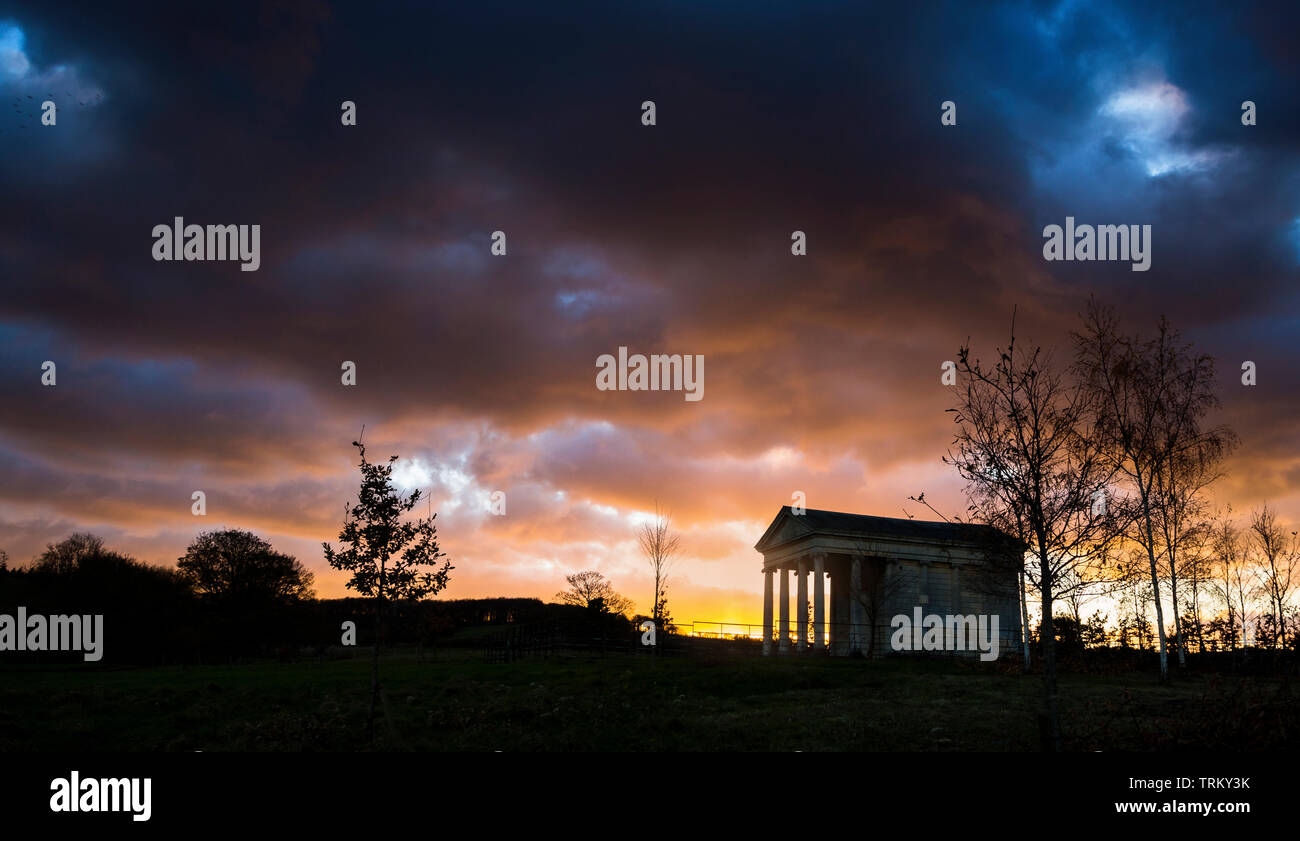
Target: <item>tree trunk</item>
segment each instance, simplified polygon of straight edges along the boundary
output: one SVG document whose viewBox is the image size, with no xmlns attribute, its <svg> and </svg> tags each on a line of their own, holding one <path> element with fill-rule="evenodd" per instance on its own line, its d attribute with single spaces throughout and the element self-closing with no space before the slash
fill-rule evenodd
<svg viewBox="0 0 1300 841">
<path fill-rule="evenodd" d="M 380 691 L 379 680 L 379 655 L 382 631 L 382 621 L 384 598 L 385 576 L 385 562 L 381 560 L 380 578 L 376 601 L 375 624 L 375 637 L 372 656 L 372 671 L 371 694 L 368 717 L 368 733 L 369 741 L 373 745 L 375 736 L 374 729 L 376 706 Z"/>
<path fill-rule="evenodd" d="M 1175 642 L 1177 647 L 1179 664 L 1180 668 L 1185 669 L 1186 665 L 1185 649 L 1178 600 L 1176 577 L 1173 570 L 1173 559 L 1172 554 L 1170 558 L 1171 568 L 1171 597 L 1173 606 L 1175 625 Z"/>
<path fill-rule="evenodd" d="M 1205 628 L 1202 619 L 1202 615 L 1199 608 L 1199 589 L 1197 585 L 1197 578 L 1193 576 L 1192 583 L 1193 587 L 1192 592 L 1192 607 L 1193 619 L 1196 624 L 1196 630 L 1198 651 L 1201 655 L 1205 655 Z"/>
<path fill-rule="evenodd" d="M 1177 527 L 1171 535 L 1166 516 L 1165 522 L 1162 526 L 1164 532 L 1167 556 L 1169 561 L 1171 581 L 1171 596 L 1174 615 L 1175 629 L 1175 641 L 1178 652 L 1179 668 L 1186 669 L 1185 643 L 1179 607 L 1177 585 L 1176 553 L 1174 548 L 1176 540 Z"/>
<path fill-rule="evenodd" d="M 378 668 L 382 602 L 377 600 L 376 605 L 375 637 L 372 649 L 372 669 L 371 692 L 368 715 L 368 739 L 373 746 L 375 736 L 374 728 L 376 705 L 379 691 Z"/>
<path fill-rule="evenodd" d="M 1275 582 L 1273 589 L 1275 597 L 1274 611 L 1275 609 L 1274 646 L 1275 649 L 1285 649 L 1285 616 L 1280 591 Z M 1274 582 L 1278 581 L 1274 572 Z"/>
<path fill-rule="evenodd" d="M 1027 590 L 1023 568 L 1019 574 L 1020 601 L 1022 624 L 1022 636 L 1023 652 L 1022 673 L 1028 673 L 1031 665 L 1031 651 L 1029 627 L 1029 619 L 1027 609 Z"/>
<path fill-rule="evenodd" d="M 1043 583 L 1042 590 L 1042 611 L 1043 677 L 1043 709 L 1040 715 L 1040 742 L 1042 751 L 1054 753 L 1060 750 L 1060 741 L 1058 699 L 1054 631 L 1052 616 L 1052 588 L 1050 565 L 1045 535 L 1040 535 L 1039 541 L 1040 569 L 1040 579 Z"/>
<path fill-rule="evenodd" d="M 1148 493 L 1139 480 L 1141 491 L 1144 525 L 1147 539 L 1146 546 L 1149 561 L 1151 581 L 1156 611 L 1160 669 L 1159 680 L 1165 683 L 1168 679 L 1168 663 L 1165 628 L 1163 621 L 1163 609 L 1160 595 L 1156 560 L 1154 548 L 1154 534 Z"/>
<path fill-rule="evenodd" d="M 1238 585 L 1238 617 L 1240 626 L 1241 642 L 1241 646 L 1243 650 L 1247 648 L 1249 643 L 1247 638 L 1248 630 L 1247 612 L 1244 594 L 1244 588 Z"/>
</svg>

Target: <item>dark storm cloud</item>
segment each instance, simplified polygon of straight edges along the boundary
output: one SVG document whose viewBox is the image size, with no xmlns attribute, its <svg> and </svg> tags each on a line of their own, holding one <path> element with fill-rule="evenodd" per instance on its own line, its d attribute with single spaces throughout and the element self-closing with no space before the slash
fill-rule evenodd
<svg viewBox="0 0 1300 841">
<path fill-rule="evenodd" d="M 198 473 L 232 504 L 301 538 L 325 516 L 311 507 L 337 490 L 323 475 L 351 464 L 347 444 L 363 422 L 396 451 L 418 456 L 446 502 L 518 486 L 519 503 L 508 525 L 455 513 L 449 526 L 505 535 L 486 563 L 522 563 L 523 541 L 553 535 L 552 562 L 585 556 L 578 542 L 623 534 L 607 507 L 642 508 L 679 486 L 682 522 L 756 519 L 806 483 L 843 508 L 896 507 L 951 440 L 937 368 L 968 336 L 982 349 L 1004 339 L 1013 306 L 1028 336 L 1061 350 L 1089 293 L 1120 306 L 1131 327 L 1149 327 L 1162 312 L 1222 361 L 1226 414 L 1241 425 L 1243 456 L 1290 475 L 1297 373 L 1292 369 L 1300 227 L 1295 9 L 1227 4 L 808 4 L 596 3 L 560 10 L 523 4 L 138 6 L 20 4 L 0 11 L 25 34 L 24 54 L 39 73 L 63 65 L 104 92 L 104 105 L 60 109 L 59 131 L 0 126 L 0 279 L 0 444 L 61 517 L 85 500 L 65 488 L 74 475 L 148 520 Z M 1043 262 L 1041 229 L 1066 217 L 1154 225 L 1153 269 Z M 706 355 L 705 399 L 596 391 L 594 359 L 617 349 Z M 191 222 L 261 224 L 262 268 L 242 273 L 234 263 L 154 263 L 150 230 L 178 215 Z M 1242 359 L 1268 372 L 1255 393 L 1232 389 Z M 38 365 L 58 358 L 61 385 L 41 390 Z M 789 255 L 791 231 L 808 232 L 809 257 Z M 1241 100 L 1258 103 L 1260 125 L 1240 126 Z M 341 101 L 357 102 L 358 126 L 339 126 Z M 489 256 L 492 231 L 507 232 L 509 256 Z M 941 101 L 957 102 L 958 126 L 939 125 Z M 340 386 L 342 361 L 358 363 L 358 387 Z M 658 126 L 639 124 L 644 99 L 657 102 Z M 30 82 L 0 76 L 0 98 Z M 698 539 L 735 543 L 730 530 Z"/>
</svg>

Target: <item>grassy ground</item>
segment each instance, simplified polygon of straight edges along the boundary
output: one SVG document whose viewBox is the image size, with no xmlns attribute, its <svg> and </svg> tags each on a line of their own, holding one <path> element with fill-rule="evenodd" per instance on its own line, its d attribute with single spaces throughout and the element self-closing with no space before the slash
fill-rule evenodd
<svg viewBox="0 0 1300 841">
<path fill-rule="evenodd" d="M 404 750 L 595 750 L 1012 751 L 1036 749 L 1041 679 L 983 665 L 896 658 L 875 662 L 842 659 L 575 657 L 496 664 L 481 663 L 475 652 L 446 650 L 421 663 L 411 651 L 386 656 L 382 666 L 392 730 L 380 723 L 377 748 Z M 106 750 L 304 751 L 368 749 L 365 727 L 370 661 L 361 657 L 320 662 L 135 669 L 0 669 L 0 751 Z M 1300 743 L 1297 709 L 1284 685 L 1275 680 L 1190 676 L 1159 687 L 1151 673 L 1061 676 L 1061 699 L 1064 745 L 1071 750 L 1137 750 L 1193 748 L 1285 749 Z"/>
</svg>

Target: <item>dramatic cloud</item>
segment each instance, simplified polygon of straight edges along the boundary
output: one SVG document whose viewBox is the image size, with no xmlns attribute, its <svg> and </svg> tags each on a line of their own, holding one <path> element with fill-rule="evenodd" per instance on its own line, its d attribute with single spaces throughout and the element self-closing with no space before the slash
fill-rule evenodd
<svg viewBox="0 0 1300 841">
<path fill-rule="evenodd" d="M 146 559 L 171 563 L 200 529 L 252 527 L 314 568 L 323 595 L 342 595 L 342 579 L 323 565 L 319 542 L 334 539 L 358 476 L 351 442 L 364 430 L 372 454 L 400 454 L 395 481 L 427 491 L 455 570 L 447 596 L 554 594 L 568 572 L 597 567 L 643 609 L 650 589 L 634 530 L 658 504 L 671 512 L 685 548 L 670 593 L 679 619 L 754 620 L 762 584 L 753 545 L 779 507 L 801 491 L 812 508 L 932 517 L 906 498 L 921 491 L 942 511 L 962 512 L 961 484 L 939 461 L 951 441 L 950 393 L 939 382 L 940 367 L 967 338 L 986 356 L 1005 339 L 1014 308 L 1019 335 L 1062 353 L 1089 294 L 1118 306 L 1130 328 L 1150 330 L 1162 313 L 1219 362 L 1223 412 L 1243 440 L 1218 494 L 1240 510 L 1267 500 L 1300 520 L 1300 381 L 1294 353 L 1300 322 L 1300 181 L 1296 9 L 1282 5 L 1262 17 L 1225 3 L 1191 17 L 1179 4 L 1032 3 L 998 7 L 836 4 L 604 4 L 571 15 L 509 3 L 418 9 L 314 4 L 122 10 L 21 5 L 0 22 L 0 86 L 9 114 L 0 125 L 0 545 L 21 561 L 75 529 L 90 529 Z M 1152 270 L 1134 274 L 1126 264 L 1044 262 L 1041 231 L 1069 215 L 1085 222 L 1152 225 Z M 154 262 L 150 230 L 180 215 L 189 223 L 261 225 L 261 268 L 250 273 L 229 262 Z M 678 392 L 598 391 L 596 358 L 624 346 L 632 353 L 703 354 L 705 399 L 690 403 Z M 46 92 L 60 98 L 57 128 L 31 117 Z M 1257 363 L 1259 385 L 1240 386 L 1242 361 Z M 1257 102 L 1258 126 L 1242 126 L 1240 103 Z M 957 103 L 957 126 L 939 123 L 942 101 Z M 357 126 L 340 125 L 342 101 L 356 102 Z M 790 255 L 794 230 L 806 232 L 808 256 Z M 58 385 L 40 385 L 43 362 L 57 362 Z M 641 125 L 642 101 L 656 101 L 657 126 Z M 194 490 L 207 494 L 208 516 L 189 513 Z M 493 231 L 507 234 L 507 255 L 492 255 Z M 340 383 L 343 362 L 356 363 L 357 385 Z M 490 512 L 496 493 L 505 493 L 505 517 Z"/>
</svg>

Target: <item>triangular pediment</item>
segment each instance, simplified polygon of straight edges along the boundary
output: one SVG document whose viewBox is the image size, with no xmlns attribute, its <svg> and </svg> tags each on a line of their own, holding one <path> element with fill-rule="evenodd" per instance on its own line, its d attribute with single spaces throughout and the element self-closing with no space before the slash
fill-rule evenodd
<svg viewBox="0 0 1300 841">
<path fill-rule="evenodd" d="M 755 545 L 755 549 L 761 552 L 810 534 L 812 530 L 801 517 L 793 514 L 789 506 L 783 506 L 761 538 Z"/>
</svg>

